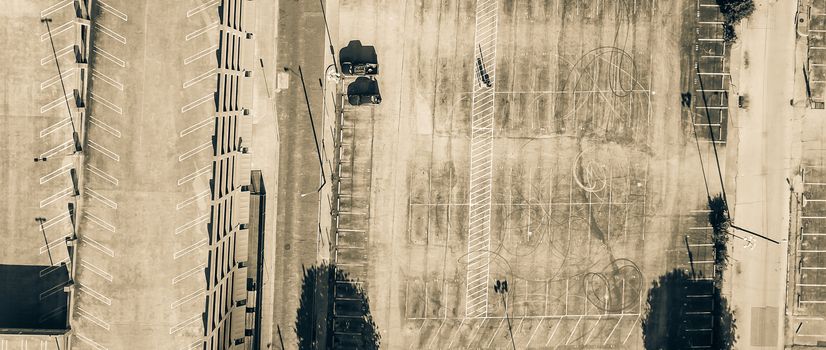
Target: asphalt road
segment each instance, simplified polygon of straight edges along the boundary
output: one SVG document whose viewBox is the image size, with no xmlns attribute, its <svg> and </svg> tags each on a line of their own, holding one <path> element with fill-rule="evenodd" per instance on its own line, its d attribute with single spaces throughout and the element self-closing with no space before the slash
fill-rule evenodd
<svg viewBox="0 0 826 350">
<path fill-rule="evenodd" d="M 730 302 L 737 312 L 738 348 L 779 347 L 782 343 L 786 258 L 787 243 L 782 240 L 787 237 L 789 216 L 789 190 L 784 178 L 793 178 L 790 157 L 792 144 L 789 140 L 789 124 L 793 111 L 788 101 L 793 97 L 794 55 L 794 15 L 796 3 L 792 1 L 776 2 L 759 0 L 757 9 L 746 25 L 741 27 L 739 36 L 743 54 L 738 85 L 740 95 L 748 95 L 750 106 L 746 109 L 740 109 L 735 125 L 738 130 L 736 193 L 733 210 L 734 224 L 753 230 L 782 243 L 778 245 L 755 237 L 754 249 L 744 249 L 742 240 L 732 240 L 730 246 L 733 262 L 730 274 Z M 757 317 L 758 308 L 776 307 L 773 314 Z M 744 232 L 735 232 L 742 236 L 749 236 Z"/>
<path fill-rule="evenodd" d="M 323 76 L 324 42 L 324 29 L 320 5 L 317 1 L 285 1 L 279 3 L 277 50 L 277 63 L 266 71 L 274 78 L 277 73 L 284 72 L 283 67 L 290 67 L 289 88 L 275 93 L 280 139 L 280 151 L 278 187 L 277 229 L 278 240 L 275 267 L 275 280 L 280 282 L 275 291 L 273 342 L 276 347 L 282 338 L 286 348 L 293 348 L 297 341 L 294 330 L 304 269 L 316 264 L 317 251 L 318 197 L 315 192 L 319 184 L 319 165 L 303 91 L 298 76 L 298 66 L 302 68 L 311 105 L 315 116 L 320 118 L 322 93 L 317 79 Z M 316 122 L 316 129 L 319 135 L 323 127 Z"/>
</svg>

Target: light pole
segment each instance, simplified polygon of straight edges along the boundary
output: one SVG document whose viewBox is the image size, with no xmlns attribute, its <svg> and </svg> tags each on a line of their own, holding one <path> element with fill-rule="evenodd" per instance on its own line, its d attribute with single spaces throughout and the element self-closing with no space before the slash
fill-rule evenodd
<svg viewBox="0 0 826 350">
<path fill-rule="evenodd" d="M 40 229 L 44 239 L 50 262 L 50 266 L 54 266 L 53 260 L 50 251 L 49 243 L 45 234 L 45 230 L 44 229 L 43 224 L 46 220 L 46 218 L 42 217 L 37 217 L 35 220 L 39 223 Z"/>
<path fill-rule="evenodd" d="M 495 293 L 500 294 L 502 297 L 504 308 L 505 315 L 508 325 L 509 334 L 510 336 L 513 349 L 516 350 L 515 342 L 513 337 L 512 330 L 511 322 L 510 322 L 507 310 L 506 295 L 508 292 L 508 285 L 507 280 L 496 280 L 496 282 L 494 285 L 494 289 Z"/>
<path fill-rule="evenodd" d="M 315 192 L 320 192 L 326 183 L 326 179 L 324 171 L 323 164 L 319 144 L 315 127 L 309 99 L 306 88 L 305 82 L 303 76 L 303 72 L 301 67 L 299 64 L 298 69 L 298 73 L 302 86 L 306 104 L 308 111 L 311 128 L 312 130 L 320 168 L 321 176 L 321 183 Z M 285 66 L 283 69 L 287 72 L 296 73 L 290 68 Z"/>
<path fill-rule="evenodd" d="M 53 51 L 53 55 L 57 69 L 58 73 L 58 77 L 60 81 L 65 101 L 69 115 L 70 123 L 72 128 L 73 134 L 73 140 L 75 147 L 74 153 L 80 152 L 82 149 L 80 143 L 80 139 L 75 126 L 68 99 L 66 90 L 61 71 L 52 36 L 50 31 L 50 27 L 49 23 L 53 20 L 50 18 L 41 18 L 41 22 L 45 23 L 46 25 L 51 45 Z"/>
<path fill-rule="evenodd" d="M 326 12 L 324 6 L 324 0 L 319 0 L 325 26 L 325 28 L 327 35 L 329 43 L 330 43 L 329 48 L 333 61 L 333 65 L 337 73 L 339 72 L 337 67 L 336 62 L 333 44 L 332 38 L 331 38 L 329 30 L 329 26 L 327 22 L 326 16 Z"/>
</svg>

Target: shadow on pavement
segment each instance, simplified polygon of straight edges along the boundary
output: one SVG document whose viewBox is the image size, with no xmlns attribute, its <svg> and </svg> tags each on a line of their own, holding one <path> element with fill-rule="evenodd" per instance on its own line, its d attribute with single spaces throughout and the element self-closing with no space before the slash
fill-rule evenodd
<svg viewBox="0 0 826 350">
<path fill-rule="evenodd" d="M 645 349 L 690 349 L 694 347 L 702 347 L 714 349 L 731 349 L 736 341 L 736 328 L 734 315 L 727 302 L 726 298 L 722 297 L 719 289 L 711 279 L 695 279 L 683 270 L 675 269 L 652 282 L 647 301 L 648 306 L 642 322 L 642 327 Z"/>
<path fill-rule="evenodd" d="M 330 263 L 321 265 L 305 268 L 300 301 L 295 327 L 299 349 L 319 349 L 323 348 L 344 349 L 379 349 L 380 337 L 371 316 L 368 298 L 359 284 L 349 278 L 348 274 Z"/>
</svg>

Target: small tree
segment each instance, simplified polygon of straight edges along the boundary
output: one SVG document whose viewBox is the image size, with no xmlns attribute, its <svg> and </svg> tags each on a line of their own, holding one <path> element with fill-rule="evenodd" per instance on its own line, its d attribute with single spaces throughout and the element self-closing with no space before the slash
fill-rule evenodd
<svg viewBox="0 0 826 350">
<path fill-rule="evenodd" d="M 709 210 L 708 219 L 713 231 L 713 245 L 715 253 L 715 282 L 721 283 L 723 271 L 728 267 L 728 255 L 727 246 L 729 235 L 728 231 L 729 227 L 729 219 L 725 201 L 721 195 L 717 195 L 709 199 L 708 206 Z"/>
<path fill-rule="evenodd" d="M 754 12 L 755 8 L 753 0 L 717 0 L 719 8 L 725 19 L 724 25 L 724 40 L 731 42 L 732 41 L 736 40 L 736 33 L 734 27 L 737 24 L 743 19 L 749 17 Z"/>
</svg>

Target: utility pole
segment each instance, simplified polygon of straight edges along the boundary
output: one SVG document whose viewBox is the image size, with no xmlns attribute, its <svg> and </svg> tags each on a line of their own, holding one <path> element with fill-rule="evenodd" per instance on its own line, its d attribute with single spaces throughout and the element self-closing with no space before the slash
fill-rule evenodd
<svg viewBox="0 0 826 350">
<path fill-rule="evenodd" d="M 43 236 L 47 251 L 50 262 L 50 266 L 54 266 L 53 260 L 50 251 L 49 243 L 45 234 L 45 230 L 44 229 L 43 224 L 46 220 L 46 218 L 42 217 L 37 217 L 35 220 L 39 223 L 40 229 Z"/>
<path fill-rule="evenodd" d="M 42 18 L 40 21 L 46 24 L 47 30 L 49 37 L 53 53 L 54 60 L 57 68 L 58 73 L 58 77 L 60 81 L 65 101 L 69 115 L 70 123 L 72 128 L 73 134 L 73 140 L 75 147 L 75 151 L 72 153 L 76 153 L 82 151 L 79 136 L 76 129 L 71 111 L 71 108 L 68 99 L 64 81 L 63 82 L 62 72 L 60 68 L 59 63 L 50 29 L 49 23 L 53 20 L 50 18 Z"/>
<path fill-rule="evenodd" d="M 328 22 L 327 24 L 326 12 L 324 6 L 324 0 L 319 0 L 323 17 L 325 28 L 329 43 L 330 43 L 329 48 L 331 55 L 333 59 L 333 66 L 335 67 L 336 73 L 339 73 L 338 68 L 336 64 L 336 60 L 334 51 L 333 42 L 330 34 L 329 27 Z"/>
</svg>

